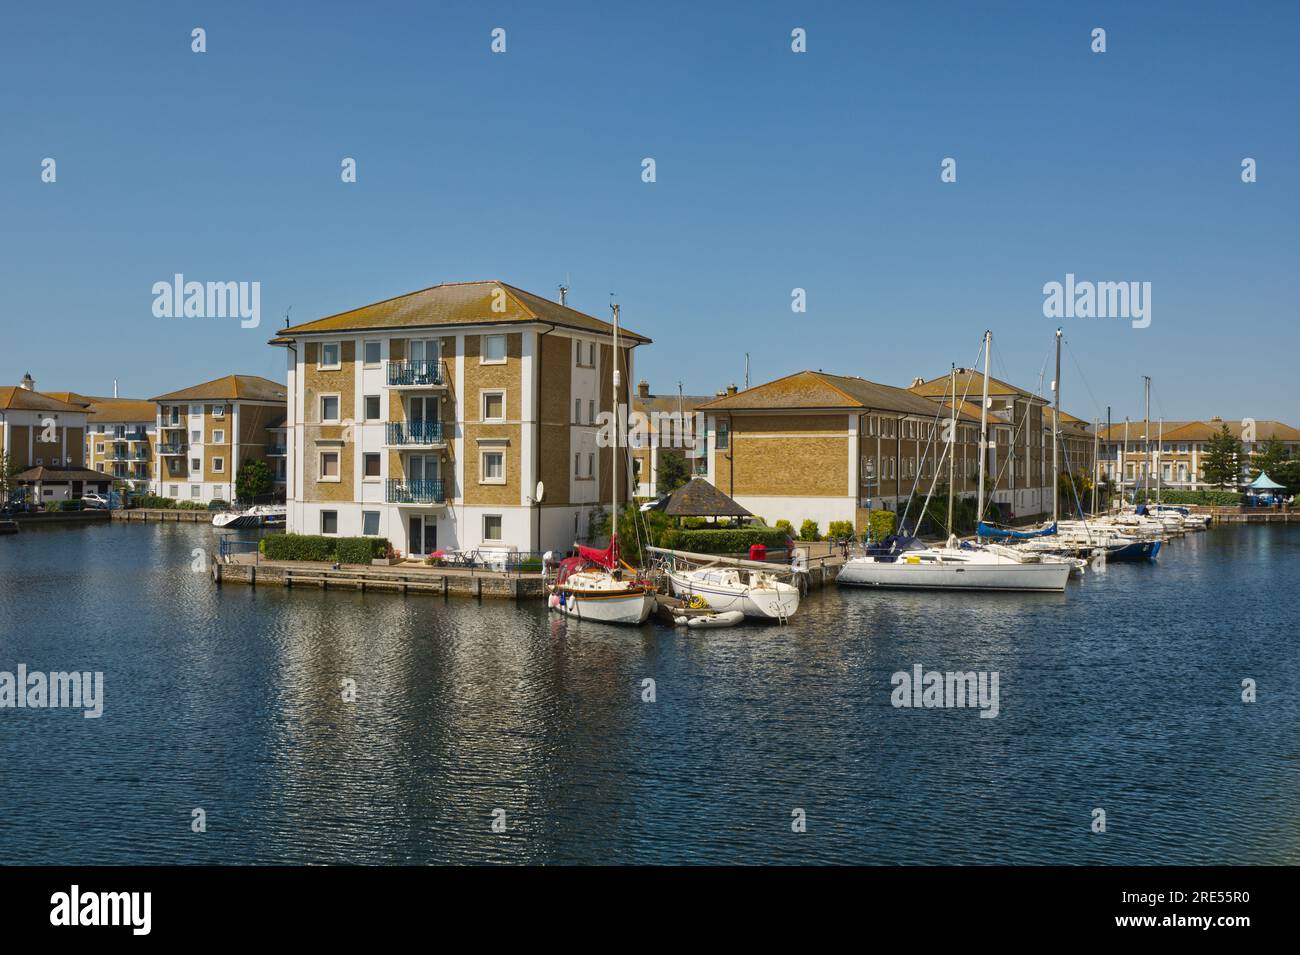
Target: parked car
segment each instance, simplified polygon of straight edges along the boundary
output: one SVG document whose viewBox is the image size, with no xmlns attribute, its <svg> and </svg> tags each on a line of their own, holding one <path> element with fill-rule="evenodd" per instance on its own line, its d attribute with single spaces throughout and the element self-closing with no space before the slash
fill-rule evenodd
<svg viewBox="0 0 1300 955">
<path fill-rule="evenodd" d="M 100 494 L 92 492 L 82 494 L 81 500 L 83 507 L 89 509 L 105 509 L 109 507 L 109 502 L 108 498 Z"/>
</svg>

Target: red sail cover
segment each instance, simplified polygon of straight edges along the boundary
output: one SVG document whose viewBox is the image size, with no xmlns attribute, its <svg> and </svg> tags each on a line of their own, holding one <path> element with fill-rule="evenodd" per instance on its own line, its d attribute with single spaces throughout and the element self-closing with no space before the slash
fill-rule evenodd
<svg viewBox="0 0 1300 955">
<path fill-rule="evenodd" d="M 577 549 L 580 556 L 586 560 L 609 569 L 614 569 L 618 562 L 617 540 L 615 536 L 607 549 L 595 549 L 579 545 Z"/>
</svg>

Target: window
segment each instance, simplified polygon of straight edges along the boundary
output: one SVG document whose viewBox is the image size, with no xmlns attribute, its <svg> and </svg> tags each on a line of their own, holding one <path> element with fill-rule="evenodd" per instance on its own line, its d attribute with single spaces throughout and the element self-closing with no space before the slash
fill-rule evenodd
<svg viewBox="0 0 1300 955">
<path fill-rule="evenodd" d="M 588 477 L 594 477 L 595 457 L 595 453 L 589 452 L 587 457 L 588 459 L 588 464 L 587 471 Z"/>
<path fill-rule="evenodd" d="M 320 521 L 321 533 L 327 535 L 333 535 L 338 533 L 338 516 L 337 511 L 329 510 L 331 511 L 322 511 L 320 515 Z"/>
<path fill-rule="evenodd" d="M 581 455 L 575 452 L 574 459 L 574 477 L 581 477 L 581 469 L 580 465 L 581 459 Z"/>
<path fill-rule="evenodd" d="M 339 397 L 336 395 L 322 395 L 320 399 L 320 416 L 322 422 L 337 422 L 339 418 Z"/>
<path fill-rule="evenodd" d="M 101 424 L 97 426 L 97 432 L 104 435 L 106 426 Z"/>
<path fill-rule="evenodd" d="M 225 408 L 224 405 L 214 405 L 213 408 L 212 413 L 214 417 L 224 417 Z"/>
<path fill-rule="evenodd" d="M 104 443 L 97 443 L 95 447 L 96 447 L 96 452 L 102 454 L 104 451 Z"/>
<path fill-rule="evenodd" d="M 364 341 L 364 352 L 363 356 L 364 364 L 371 367 L 378 366 L 381 362 L 381 342 L 376 340 Z"/>
<path fill-rule="evenodd" d="M 196 472 L 201 470 L 201 459 L 197 458 L 192 458 L 190 462 L 191 470 Z"/>
<path fill-rule="evenodd" d="M 369 421 L 379 420 L 380 416 L 380 398 L 376 395 L 368 395 L 364 397 L 364 420 Z"/>
<path fill-rule="evenodd" d="M 365 453 L 363 461 L 364 469 L 364 477 L 368 479 L 381 477 L 381 466 L 380 455 L 377 453 Z"/>
<path fill-rule="evenodd" d="M 581 398 L 574 398 L 574 403 L 573 424 L 581 424 Z"/>
<path fill-rule="evenodd" d="M 212 457 L 212 473 L 224 473 L 224 459 L 221 457 Z"/>
<path fill-rule="evenodd" d="M 575 341 L 576 357 L 575 362 L 580 367 L 594 367 L 595 362 L 594 355 L 594 344 L 580 341 Z"/>
<path fill-rule="evenodd" d="M 499 542 L 503 540 L 502 529 L 502 515 L 483 515 L 483 540 L 486 542 Z"/>
<path fill-rule="evenodd" d="M 506 335 L 484 335 L 482 339 L 482 346 L 481 363 L 506 363 Z"/>
<path fill-rule="evenodd" d="M 319 481 L 340 481 L 339 462 L 339 452 L 335 451 L 320 452 L 320 458 Z"/>
<path fill-rule="evenodd" d="M 169 485 L 169 489 L 168 493 L 170 497 L 175 498 L 179 496 L 179 488 L 177 484 Z"/>
<path fill-rule="evenodd" d="M 504 421 L 505 416 L 504 403 L 506 394 L 502 391 L 482 392 L 482 421 Z"/>
<path fill-rule="evenodd" d="M 202 486 L 198 484 L 193 484 L 190 489 L 192 498 L 196 499 L 201 497 Z"/>
<path fill-rule="evenodd" d="M 225 444 L 225 434 L 224 430 L 214 429 L 213 434 L 213 444 Z"/>
<path fill-rule="evenodd" d="M 588 365 L 594 368 L 596 365 L 596 342 L 588 342 Z"/>
<path fill-rule="evenodd" d="M 201 430 L 191 430 L 191 443 L 202 443 L 202 434 Z"/>
<path fill-rule="evenodd" d="M 325 343 L 321 345 L 321 356 L 318 368 L 323 369 L 340 368 L 340 347 L 339 343 Z"/>
<path fill-rule="evenodd" d="M 202 416 L 203 412 L 203 406 L 200 404 L 190 405 L 190 416 Z"/>
<path fill-rule="evenodd" d="M 595 405 L 595 401 L 589 398 L 588 403 L 588 423 L 594 425 L 596 422 Z"/>
<path fill-rule="evenodd" d="M 480 483 L 493 484 L 505 484 L 504 459 L 504 451 L 483 451 L 480 456 L 481 464 L 481 470 Z"/>
<path fill-rule="evenodd" d="M 718 450 L 729 450 L 729 422 L 723 421 L 719 421 L 716 425 L 716 441 L 715 445 Z"/>
<path fill-rule="evenodd" d="M 362 533 L 366 536 L 377 536 L 380 532 L 380 512 L 376 511 L 362 511 L 363 525 Z"/>
</svg>

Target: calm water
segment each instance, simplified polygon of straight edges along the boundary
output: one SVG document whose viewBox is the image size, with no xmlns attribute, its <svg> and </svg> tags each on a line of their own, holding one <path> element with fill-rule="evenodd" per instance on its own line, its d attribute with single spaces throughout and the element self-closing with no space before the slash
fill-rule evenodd
<svg viewBox="0 0 1300 955">
<path fill-rule="evenodd" d="M 1300 863 L 1300 658 L 1294 617 L 1300 581 L 1300 528 L 1222 528 L 1168 544 L 1157 566 L 1116 565 L 1057 596 L 899 595 L 830 589 L 812 594 L 792 625 L 685 633 L 651 624 L 639 632 L 564 621 L 532 605 L 214 586 L 189 568 L 192 548 L 211 544 L 212 529 L 200 526 L 123 525 L 33 530 L 0 541 L 0 669 L 103 670 L 106 712 L 96 721 L 69 710 L 0 709 L 0 858 L 10 863 L 833 862 L 890 863 Z M 890 675 L 920 662 L 928 669 L 1000 671 L 1001 715 L 981 720 L 975 710 L 906 710 L 890 706 Z M 1239 702 L 1244 677 L 1258 680 L 1259 703 Z M 192 808 L 207 811 L 208 832 L 190 833 Z M 1093 808 L 1105 808 L 1108 832 L 1089 832 Z M 791 833 L 791 809 L 807 811 L 807 833 Z M 642 679 L 657 681 L 657 703 L 641 702 Z M 506 809 L 507 832 L 491 833 L 492 810 Z M 342 680 L 357 681 L 358 702 L 341 702 Z"/>
</svg>

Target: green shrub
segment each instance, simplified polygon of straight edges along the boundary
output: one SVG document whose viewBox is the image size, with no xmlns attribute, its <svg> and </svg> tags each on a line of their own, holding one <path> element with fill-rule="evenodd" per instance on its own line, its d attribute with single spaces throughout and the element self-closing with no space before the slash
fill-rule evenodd
<svg viewBox="0 0 1300 955">
<path fill-rule="evenodd" d="M 793 538 L 795 535 L 793 526 L 790 521 L 783 519 L 778 519 L 773 527 L 786 533 L 788 537 Z"/>
<path fill-rule="evenodd" d="M 175 508 L 179 510 L 192 511 L 203 511 L 207 510 L 207 505 L 193 501 L 180 501 L 176 503 Z"/>
<path fill-rule="evenodd" d="M 145 494 L 134 497 L 130 501 L 130 506 L 135 507 L 151 509 L 174 509 L 176 505 L 176 501 L 170 498 L 149 494 Z"/>
<path fill-rule="evenodd" d="M 843 540 L 847 539 L 851 540 L 854 536 L 854 530 L 852 521 L 833 521 L 828 524 L 828 538 Z"/>
<path fill-rule="evenodd" d="M 702 529 L 708 526 L 707 521 L 702 517 L 695 517 L 690 516 L 681 518 L 681 524 L 684 529 Z"/>
<path fill-rule="evenodd" d="M 807 519 L 802 522 L 800 528 L 799 539 L 803 541 L 817 541 L 821 539 L 819 528 L 817 522 L 811 519 Z"/>
<path fill-rule="evenodd" d="M 1159 497 L 1163 503 L 1173 505 L 1238 506 L 1242 504 L 1243 495 L 1237 492 L 1222 490 L 1204 490 L 1198 491 L 1176 490 L 1163 490 Z M 1140 491 L 1135 495 L 1138 503 L 1148 502 L 1154 504 L 1157 500 L 1157 492 L 1144 493 Z"/>
<path fill-rule="evenodd" d="M 895 512 L 882 510 L 872 510 L 869 515 L 868 526 L 863 538 L 865 542 L 868 534 L 874 541 L 881 541 L 890 534 L 895 533 L 896 521 Z"/>
<path fill-rule="evenodd" d="M 671 530 L 661 536 L 661 546 L 671 549 L 708 554 L 724 554 L 747 553 L 751 544 L 762 544 L 770 548 L 780 548 L 785 546 L 787 535 L 779 529 L 760 527 L 744 527 L 727 529 Z"/>
<path fill-rule="evenodd" d="M 276 534 L 261 538 L 258 551 L 267 559 L 333 562 L 353 564 L 368 564 L 374 559 L 382 558 L 388 555 L 389 543 L 384 537 L 340 537 L 316 535 Z"/>
<path fill-rule="evenodd" d="M 58 500 L 51 500 L 44 503 L 44 507 L 47 512 L 57 512 L 63 510 L 63 502 Z"/>
</svg>

